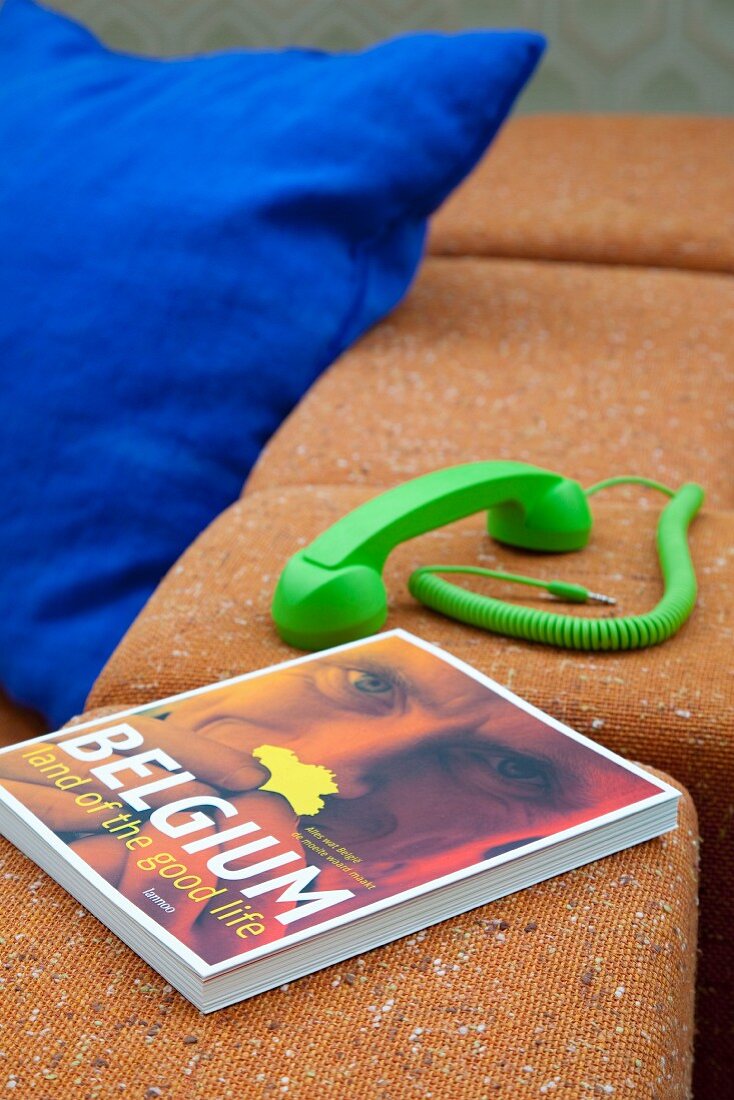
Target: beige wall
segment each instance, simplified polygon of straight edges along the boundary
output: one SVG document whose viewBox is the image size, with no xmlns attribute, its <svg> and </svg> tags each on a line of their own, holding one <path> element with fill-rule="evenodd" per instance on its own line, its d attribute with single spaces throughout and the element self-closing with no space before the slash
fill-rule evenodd
<svg viewBox="0 0 734 1100">
<path fill-rule="evenodd" d="M 71 13 L 115 47 L 138 53 L 164 56 L 237 46 L 315 45 L 325 48 L 356 48 L 394 34 L 420 28 L 456 29 L 471 26 L 525 26 L 540 29 L 550 38 L 551 48 L 534 82 L 521 101 L 520 110 L 677 111 L 731 113 L 734 108 L 734 0 L 388 0 L 47 0 L 49 6 Z"/>
</svg>

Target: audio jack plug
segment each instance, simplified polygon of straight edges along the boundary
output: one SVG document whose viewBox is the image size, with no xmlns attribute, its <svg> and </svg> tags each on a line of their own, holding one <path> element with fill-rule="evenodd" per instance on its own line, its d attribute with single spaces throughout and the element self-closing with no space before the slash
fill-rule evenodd
<svg viewBox="0 0 734 1100">
<path fill-rule="evenodd" d="M 554 581 L 545 584 L 541 581 L 541 586 L 554 596 L 558 598 L 569 602 L 584 603 L 590 601 L 610 605 L 615 605 L 617 600 L 607 595 L 591 591 L 580 585 L 561 581 Z"/>
</svg>

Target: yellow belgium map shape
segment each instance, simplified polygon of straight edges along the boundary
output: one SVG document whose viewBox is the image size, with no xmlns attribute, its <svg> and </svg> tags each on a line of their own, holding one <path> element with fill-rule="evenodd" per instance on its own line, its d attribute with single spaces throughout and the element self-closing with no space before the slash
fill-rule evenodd
<svg viewBox="0 0 734 1100">
<path fill-rule="evenodd" d="M 288 801 L 297 815 L 313 816 L 323 808 L 324 803 L 320 795 L 339 793 L 333 772 L 322 766 L 302 763 L 291 750 L 269 745 L 264 745 L 254 749 L 252 755 L 271 772 L 271 777 L 258 789 L 280 794 Z"/>
</svg>

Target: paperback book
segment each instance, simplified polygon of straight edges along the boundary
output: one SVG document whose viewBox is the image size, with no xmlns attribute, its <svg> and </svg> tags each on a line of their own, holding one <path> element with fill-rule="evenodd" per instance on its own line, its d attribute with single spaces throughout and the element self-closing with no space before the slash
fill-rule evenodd
<svg viewBox="0 0 734 1100">
<path fill-rule="evenodd" d="M 0 830 L 204 1013 L 217 1009 L 675 828 L 679 794 L 675 789 L 559 722 L 448 653 L 399 629 L 39 737 L 0 751 Z"/>
</svg>

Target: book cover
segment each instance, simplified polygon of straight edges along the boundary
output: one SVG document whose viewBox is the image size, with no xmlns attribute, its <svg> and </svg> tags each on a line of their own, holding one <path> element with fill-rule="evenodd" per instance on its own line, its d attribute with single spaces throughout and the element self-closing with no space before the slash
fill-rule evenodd
<svg viewBox="0 0 734 1100">
<path fill-rule="evenodd" d="M 74 892 L 69 871 L 92 884 L 142 932 L 171 950 L 203 980 L 284 950 L 326 931 L 448 885 L 676 795 L 672 788 L 559 723 L 448 654 L 399 629 L 62 731 L 0 752 L 0 803 L 48 853 L 42 865 Z M 23 848 L 35 857 L 36 844 Z"/>
</svg>

